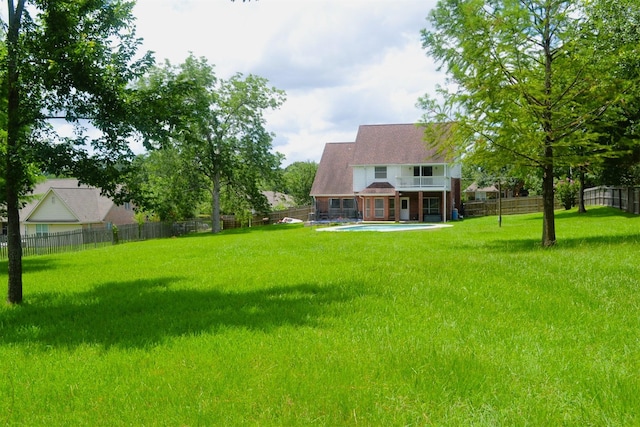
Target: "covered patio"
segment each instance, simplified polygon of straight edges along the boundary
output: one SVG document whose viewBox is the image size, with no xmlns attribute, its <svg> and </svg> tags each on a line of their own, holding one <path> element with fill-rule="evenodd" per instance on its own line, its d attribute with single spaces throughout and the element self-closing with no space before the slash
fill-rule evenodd
<svg viewBox="0 0 640 427">
<path fill-rule="evenodd" d="M 362 191 L 356 194 L 359 200 L 358 206 L 362 209 L 361 216 L 364 221 L 404 221 L 427 222 L 445 222 L 451 219 L 451 212 L 453 204 L 450 191 L 399 191 L 387 182 L 375 182 Z"/>
</svg>

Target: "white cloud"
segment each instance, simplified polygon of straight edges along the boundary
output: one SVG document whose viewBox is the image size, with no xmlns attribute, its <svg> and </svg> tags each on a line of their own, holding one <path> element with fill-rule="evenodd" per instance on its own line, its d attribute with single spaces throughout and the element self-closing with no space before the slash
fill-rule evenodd
<svg viewBox="0 0 640 427">
<path fill-rule="evenodd" d="M 359 124 L 412 122 L 419 119 L 421 113 L 415 106 L 417 99 L 428 92 L 433 95 L 435 84 L 444 80 L 420 46 L 420 30 L 427 25 L 426 16 L 436 0 L 262 0 L 249 2 L 222 0 L 139 0 L 134 9 L 138 35 L 144 39 L 144 49 L 155 51 L 158 62 L 167 58 L 174 63 L 182 62 L 189 54 L 206 57 L 220 77 L 226 78 L 236 72 L 257 74 L 266 78 L 275 86 L 287 92 L 287 102 L 277 111 L 268 114 L 268 129 L 276 133 L 274 148 L 286 155 L 285 165 L 295 161 L 319 161 L 325 142 L 353 141 Z"/>
</svg>

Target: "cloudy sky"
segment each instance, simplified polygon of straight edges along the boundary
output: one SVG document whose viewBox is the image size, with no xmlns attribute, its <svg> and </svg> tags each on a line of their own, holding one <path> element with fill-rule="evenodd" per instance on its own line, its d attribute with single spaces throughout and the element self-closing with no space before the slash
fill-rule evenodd
<svg viewBox="0 0 640 427">
<path fill-rule="evenodd" d="M 359 124 L 408 123 L 418 121 L 422 113 L 415 105 L 418 98 L 426 93 L 434 94 L 436 84 L 443 82 L 444 77 L 421 47 L 420 30 L 427 25 L 426 16 L 437 0 L 261 0 L 248 2 L 223 0 L 138 0 L 134 9 L 138 36 L 144 39 L 143 50 L 153 50 L 158 63 L 168 59 L 175 64 L 183 62 L 190 52 L 214 65 L 218 76 L 226 79 L 236 72 L 257 74 L 268 79 L 270 84 L 287 92 L 287 102 L 277 111 L 267 115 L 267 128 L 276 134 L 274 148 L 286 156 L 284 166 L 296 161 L 319 161 L 326 142 L 341 142 L 354 141 Z"/>
</svg>

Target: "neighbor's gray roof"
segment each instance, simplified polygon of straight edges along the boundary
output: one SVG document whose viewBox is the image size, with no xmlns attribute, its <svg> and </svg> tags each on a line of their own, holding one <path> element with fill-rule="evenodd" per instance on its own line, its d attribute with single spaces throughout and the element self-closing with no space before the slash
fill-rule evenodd
<svg viewBox="0 0 640 427">
<path fill-rule="evenodd" d="M 261 193 L 267 198 L 268 202 L 271 207 L 275 207 L 281 204 L 288 206 L 292 206 L 296 204 L 295 203 L 292 197 L 286 194 L 274 191 L 266 191 L 266 190 Z"/>
<path fill-rule="evenodd" d="M 479 188 L 477 183 L 474 182 L 468 187 L 463 191 L 468 192 L 494 192 L 498 192 L 497 186 L 493 185 L 487 187 Z"/>
<path fill-rule="evenodd" d="M 81 184 L 79 185 L 77 179 L 52 179 L 36 185 L 33 192 L 36 197 L 27 204 L 20 212 L 21 221 L 26 221 L 34 211 L 49 191 L 54 192 L 59 199 L 63 201 L 80 223 L 93 223 L 102 222 L 115 203 L 110 198 L 100 195 L 100 189 Z"/>
<path fill-rule="evenodd" d="M 445 163 L 449 161 L 434 147 L 438 145 L 429 144 L 425 136 L 425 126 L 416 124 L 386 124 L 382 125 L 360 125 L 355 142 L 356 149 L 353 158 L 352 165 L 384 165 L 438 163 Z M 450 124 L 440 124 L 438 130 L 438 137 L 442 139 L 446 138 Z"/>
<path fill-rule="evenodd" d="M 353 194 L 353 173 L 350 166 L 355 148 L 355 143 L 326 143 L 315 177 L 310 194 L 313 196 L 338 195 L 348 195 Z"/>
</svg>

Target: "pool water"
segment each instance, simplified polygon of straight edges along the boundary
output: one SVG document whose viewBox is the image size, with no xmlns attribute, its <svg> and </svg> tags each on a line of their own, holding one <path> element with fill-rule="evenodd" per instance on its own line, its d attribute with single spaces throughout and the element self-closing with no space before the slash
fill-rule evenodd
<svg viewBox="0 0 640 427">
<path fill-rule="evenodd" d="M 446 227 L 450 227 L 453 225 L 441 224 L 355 224 L 351 225 L 337 226 L 334 227 L 318 228 L 317 231 L 365 231 L 388 232 L 401 231 L 422 230 L 442 228 Z"/>
</svg>

